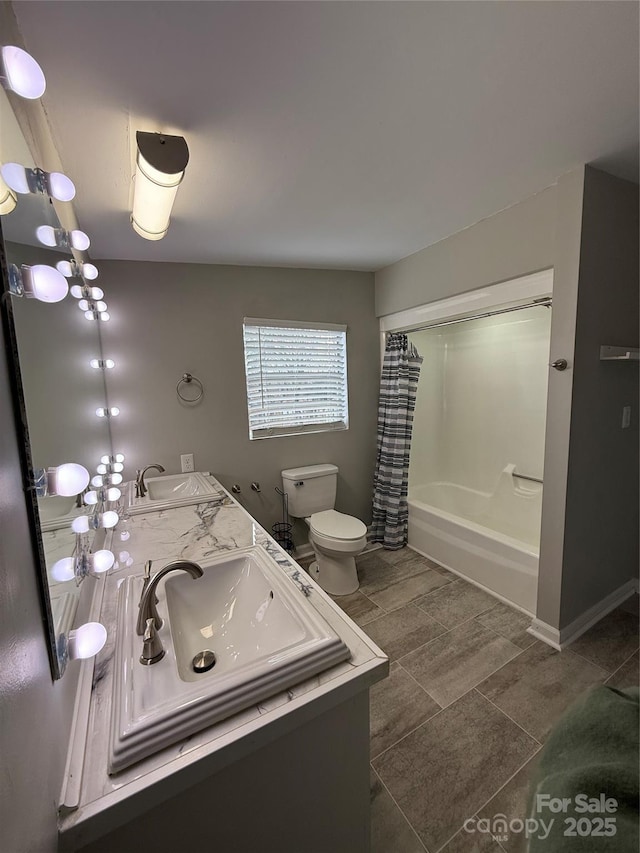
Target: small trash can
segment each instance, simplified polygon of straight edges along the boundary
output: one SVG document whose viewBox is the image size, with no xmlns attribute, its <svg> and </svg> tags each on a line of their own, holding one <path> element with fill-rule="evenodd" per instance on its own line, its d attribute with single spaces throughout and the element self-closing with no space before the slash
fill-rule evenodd
<svg viewBox="0 0 640 853">
<path fill-rule="evenodd" d="M 291 534 L 292 530 L 292 523 L 280 522 L 272 525 L 272 536 L 280 546 L 290 554 L 293 554 L 294 548 L 293 542 Z"/>
</svg>

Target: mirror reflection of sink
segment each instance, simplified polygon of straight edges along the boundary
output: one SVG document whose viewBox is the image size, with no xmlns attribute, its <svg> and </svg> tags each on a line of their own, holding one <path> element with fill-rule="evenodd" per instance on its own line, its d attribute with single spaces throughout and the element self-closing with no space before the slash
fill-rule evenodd
<svg viewBox="0 0 640 853">
<path fill-rule="evenodd" d="M 209 479 L 207 474 L 203 472 L 192 472 L 154 477 L 145 477 L 145 484 L 147 488 L 147 493 L 144 498 L 135 497 L 135 482 L 129 483 L 129 513 L 134 514 L 154 511 L 203 502 L 222 495 Z"/>
<path fill-rule="evenodd" d="M 37 499 L 40 524 L 42 531 L 48 531 L 55 530 L 70 524 L 74 517 L 84 511 L 83 508 L 76 508 L 75 503 L 77 499 L 73 496 L 69 497 L 63 496 L 53 495 Z"/>
<path fill-rule="evenodd" d="M 169 574 L 158 586 L 158 613 L 165 622 L 159 632 L 166 654 L 158 663 L 146 667 L 139 663 L 143 640 L 135 633 L 142 578 L 129 576 L 120 587 L 113 708 L 110 747 L 110 773 L 117 772 L 168 745 L 282 691 L 350 657 L 349 649 L 263 548 L 254 546 L 222 554 L 203 563 L 204 576 L 196 579 L 179 572 Z M 195 671 L 205 660 L 202 672 Z"/>
</svg>

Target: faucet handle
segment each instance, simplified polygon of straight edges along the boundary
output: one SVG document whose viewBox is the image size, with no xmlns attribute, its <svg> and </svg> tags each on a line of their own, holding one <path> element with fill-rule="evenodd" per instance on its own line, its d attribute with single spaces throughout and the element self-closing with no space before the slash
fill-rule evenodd
<svg viewBox="0 0 640 853">
<path fill-rule="evenodd" d="M 139 660 L 144 665 L 150 665 L 156 663 L 164 657 L 165 653 L 160 639 L 158 636 L 154 618 L 147 619 L 143 638 L 143 650 Z"/>
</svg>

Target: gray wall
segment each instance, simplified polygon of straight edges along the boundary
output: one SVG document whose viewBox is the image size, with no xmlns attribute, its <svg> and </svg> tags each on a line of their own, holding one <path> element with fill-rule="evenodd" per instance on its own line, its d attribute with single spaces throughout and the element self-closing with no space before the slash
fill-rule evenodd
<svg viewBox="0 0 640 853">
<path fill-rule="evenodd" d="M 274 487 L 281 485 L 280 470 L 290 467 L 331 461 L 340 467 L 337 508 L 369 523 L 375 449 L 379 362 L 378 325 L 374 314 L 373 274 L 353 272 L 114 261 L 99 261 L 100 275 L 112 319 L 103 328 L 104 354 L 115 359 L 116 367 L 107 378 L 110 404 L 121 407 L 121 415 L 112 422 L 115 452 L 125 452 L 128 476 L 147 463 L 160 462 L 168 472 L 180 471 L 180 453 L 194 452 L 196 470 L 211 470 L 228 488 L 237 481 L 242 487 L 241 502 L 267 528 L 282 515 Z M 347 323 L 350 430 L 249 441 L 243 353 L 242 322 L 243 316 Z M 184 372 L 190 372 L 204 383 L 205 397 L 196 407 L 183 406 L 176 397 L 176 384 Z M 261 484 L 260 496 L 249 489 L 253 479 Z M 295 537 L 300 541 L 305 528 L 299 526 Z"/>
<path fill-rule="evenodd" d="M 409 308 L 551 267 L 554 261 L 556 192 L 553 186 L 470 227 L 375 273 L 376 314 L 380 316 Z"/>
<path fill-rule="evenodd" d="M 575 345 L 565 533 L 561 604 L 561 624 L 565 625 L 638 574 L 638 363 L 600 362 L 599 355 L 600 344 L 638 347 L 639 291 L 638 186 L 587 167 L 585 175 Z M 632 427 L 621 430 L 622 406 L 632 406 Z"/>
<path fill-rule="evenodd" d="M 4 335 L 0 329 L 2 340 L 0 347 L 0 660 L 0 757 L 0 848 L 8 853 L 46 853 L 57 850 L 57 804 L 62 782 L 71 717 L 75 679 L 69 678 L 52 683 L 37 581 L 37 571 L 32 550 L 18 453 L 19 441 L 15 428 L 9 382 L 9 367 L 5 356 Z"/>
</svg>

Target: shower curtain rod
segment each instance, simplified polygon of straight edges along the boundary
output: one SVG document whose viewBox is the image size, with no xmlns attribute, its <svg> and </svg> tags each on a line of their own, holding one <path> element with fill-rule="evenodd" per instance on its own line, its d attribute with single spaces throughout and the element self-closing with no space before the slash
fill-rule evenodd
<svg viewBox="0 0 640 853">
<path fill-rule="evenodd" d="M 416 332 L 430 329 L 464 322 L 477 319 L 489 317 L 505 313 L 508 313 L 532 307 L 545 307 L 550 308 L 552 305 L 552 297 L 543 297 L 522 305 L 514 306 L 476 314 L 470 316 L 423 325 L 415 328 L 407 329 L 406 333 Z M 391 335 L 391 332 L 386 333 Z"/>
</svg>

